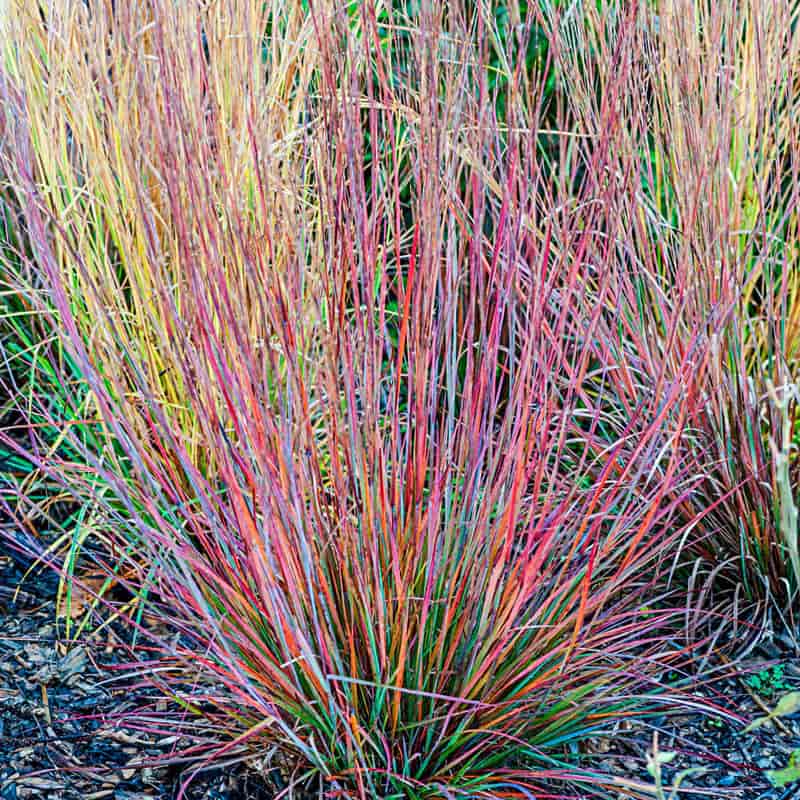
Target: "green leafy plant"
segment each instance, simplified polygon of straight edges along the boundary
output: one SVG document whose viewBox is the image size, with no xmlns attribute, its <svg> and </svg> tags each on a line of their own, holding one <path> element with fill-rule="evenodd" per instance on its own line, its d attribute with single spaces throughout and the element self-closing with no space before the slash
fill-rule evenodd
<svg viewBox="0 0 800 800">
<path fill-rule="evenodd" d="M 790 686 L 785 677 L 785 665 L 781 664 L 776 664 L 760 670 L 747 676 L 744 680 L 746 684 L 758 694 L 770 696 L 788 690 Z"/>
</svg>

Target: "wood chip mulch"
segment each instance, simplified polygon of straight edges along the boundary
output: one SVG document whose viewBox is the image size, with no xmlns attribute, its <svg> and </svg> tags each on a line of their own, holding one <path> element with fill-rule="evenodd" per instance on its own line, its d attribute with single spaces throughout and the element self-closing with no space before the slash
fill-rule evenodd
<svg viewBox="0 0 800 800">
<path fill-rule="evenodd" d="M 58 578 L 47 569 L 30 575 L 16 591 L 29 564 L 0 544 L 0 800 L 43 798 L 50 800 L 143 800 L 176 798 L 187 776 L 178 765 L 163 765 L 164 760 L 187 744 L 178 736 L 150 734 L 125 723 L 127 713 L 156 702 L 150 689 L 120 685 L 119 680 L 109 680 L 109 669 L 126 657 L 123 649 L 115 645 L 113 631 L 105 638 L 86 639 L 67 646 L 56 634 L 54 601 Z M 193 780 L 184 795 L 185 800 L 272 800 L 276 794 L 262 779 L 239 767 L 229 767 L 201 773 Z"/>
</svg>

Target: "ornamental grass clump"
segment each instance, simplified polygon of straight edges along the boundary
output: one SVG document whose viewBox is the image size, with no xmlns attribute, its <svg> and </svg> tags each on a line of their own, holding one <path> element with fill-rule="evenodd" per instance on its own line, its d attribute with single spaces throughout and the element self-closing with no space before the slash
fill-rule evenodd
<svg viewBox="0 0 800 800">
<path fill-rule="evenodd" d="M 189 457 L 208 478 L 215 472 L 213 452 L 185 398 L 190 389 L 173 363 L 186 345 L 165 328 L 164 302 L 190 309 L 192 288 L 182 266 L 189 253 L 179 254 L 180 224 L 198 225 L 174 213 L 175 205 L 188 204 L 182 174 L 172 172 L 169 186 L 159 172 L 159 159 L 176 155 L 172 136 L 182 129 L 203 137 L 202 147 L 213 154 L 213 167 L 203 171 L 207 213 L 235 205 L 249 240 L 264 240 L 272 212 L 291 220 L 295 205 L 309 202 L 306 188 L 291 166 L 295 139 L 302 130 L 305 99 L 317 55 L 305 43 L 313 31 L 312 21 L 297 4 L 242 2 L 224 5 L 127 3 L 123 6 L 69 2 L 46 7 L 36 3 L 11 2 L 5 23 L 10 35 L 4 41 L 4 154 L 17 157 L 3 168 L 9 223 L 2 270 L 4 358 L 3 382 L 13 423 L 23 417 L 37 434 L 37 457 L 62 456 L 59 472 L 85 469 L 85 457 L 71 444 L 76 439 L 94 459 L 115 459 L 115 476 L 129 483 L 136 480 L 130 460 L 120 459 L 85 370 L 62 345 L 72 335 L 87 343 L 93 364 L 104 364 L 100 377 L 118 405 L 115 412 L 137 427 L 142 442 L 151 435 L 134 374 L 146 374 L 151 398 L 168 416 Z M 58 550 L 67 553 L 70 574 L 82 549 L 98 537 L 91 503 L 62 504 L 55 520 L 50 512 L 53 501 L 65 499 L 46 473 L 15 455 L 8 492 L 17 517 L 31 530 L 47 529 L 65 521 L 71 533 L 57 540 Z M 32 199 L 21 187 L 35 181 L 37 203 L 47 219 L 50 265 L 59 274 L 53 285 L 31 251 L 29 225 L 17 208 Z M 247 136 L 272 143 L 270 183 L 293 182 L 279 206 L 256 204 L 257 172 Z M 229 262 L 225 280 L 238 290 L 244 315 L 260 288 L 236 273 L 237 263 Z M 71 308 L 68 318 L 59 315 L 54 285 Z M 25 160 L 14 150 L 21 125 L 25 125 Z M 265 332 L 253 326 L 247 332 L 249 342 L 265 341 Z M 161 446 L 150 449 L 154 461 L 174 458 Z M 275 248 L 270 255 L 277 270 L 286 254 Z M 163 116 L 180 107 L 183 120 Z"/>
<path fill-rule="evenodd" d="M 35 424 L 23 444 L 6 434 L 5 445 L 62 488 L 81 510 L 65 525 L 71 551 L 129 592 L 97 606 L 124 615 L 148 643 L 146 671 L 181 712 L 152 712 L 149 724 L 202 737 L 191 758 L 272 753 L 300 779 L 318 780 L 326 797 L 377 798 L 506 797 L 636 791 L 634 784 L 586 771 L 576 757 L 580 744 L 620 719 L 657 706 L 660 672 L 688 659 L 672 636 L 681 608 L 661 593 L 660 578 L 688 527 L 681 514 L 694 480 L 684 438 L 696 404 L 699 348 L 676 355 L 618 416 L 617 378 L 600 357 L 607 307 L 627 266 L 627 219 L 594 178 L 612 159 L 611 147 L 540 130 L 544 112 L 572 124 L 563 108 L 543 108 L 544 81 L 522 72 L 533 10 L 499 58 L 492 14 L 467 4 L 425 4 L 412 20 L 366 3 L 353 17 L 322 3 L 300 20 L 299 5 L 234 3 L 186 4 L 151 0 L 112 7 L 70 2 L 42 9 L 34 48 L 18 26 L 7 48 L 2 90 L 9 143 L 3 154 L 28 246 L 19 250 L 16 288 L 49 324 L 70 362 L 42 356 L 81 411 L 77 421 L 38 398 L 38 411 L 60 430 L 57 450 Z M 506 69 L 503 122 L 495 114 L 486 64 Z M 74 368 L 82 383 L 74 391 L 66 377 Z"/>
<path fill-rule="evenodd" d="M 654 7 L 637 4 L 579 4 L 566 15 L 554 10 L 549 17 L 559 71 L 578 122 L 575 128 L 611 157 L 594 179 L 601 184 L 615 183 L 613 206 L 624 220 L 626 234 L 616 245 L 626 253 L 601 335 L 604 378 L 612 381 L 610 414 L 624 426 L 643 387 L 650 387 L 665 363 L 674 375 L 691 347 L 697 351 L 697 387 L 701 397 L 691 415 L 682 445 L 694 463 L 695 484 L 680 505 L 681 520 L 694 523 L 667 575 L 692 588 L 696 605 L 714 608 L 716 624 L 733 621 L 731 643 L 738 647 L 770 629 L 796 637 L 800 584 L 797 517 L 798 274 L 796 269 L 798 192 L 797 66 L 800 60 L 796 6 L 789 2 L 729 4 L 671 0 Z M 598 77 L 616 74 L 614 100 Z M 599 451 L 607 445 L 602 436 L 594 445 Z"/>
</svg>

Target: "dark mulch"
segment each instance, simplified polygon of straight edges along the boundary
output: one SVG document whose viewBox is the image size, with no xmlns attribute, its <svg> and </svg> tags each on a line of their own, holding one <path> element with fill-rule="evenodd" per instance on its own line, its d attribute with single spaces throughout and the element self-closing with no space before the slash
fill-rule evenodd
<svg viewBox="0 0 800 800">
<path fill-rule="evenodd" d="M 800 745 L 800 716 L 784 717 L 745 734 L 745 724 L 696 713 L 683 713 L 653 718 L 645 725 L 629 725 L 625 735 L 596 742 L 592 749 L 598 756 L 605 771 L 615 775 L 628 776 L 646 784 L 654 783 L 647 770 L 647 754 L 654 752 L 654 742 L 661 753 L 675 753 L 674 758 L 663 767 L 664 796 L 669 799 L 677 775 L 683 774 L 675 798 L 736 798 L 740 800 L 800 800 L 800 781 L 776 789 L 768 778 L 767 771 L 784 769 Z M 765 716 L 786 693 L 800 690 L 800 662 L 792 655 L 762 652 L 730 670 L 725 677 L 720 677 L 694 690 L 698 700 L 711 702 L 718 707 L 726 708 L 749 721 Z"/>
<path fill-rule="evenodd" d="M 188 773 L 162 762 L 186 744 L 180 736 L 145 733 L 126 723 L 126 714 L 159 703 L 149 687 L 109 679 L 115 665 L 128 659 L 119 639 L 125 632 L 109 630 L 101 637 L 86 639 L 67 647 L 56 633 L 54 603 L 58 577 L 46 570 L 33 574 L 14 592 L 29 563 L 4 548 L 0 540 L 0 800 L 47 798 L 54 800 L 144 800 L 148 798 L 175 798 Z M 617 737 L 599 740 L 588 748 L 606 772 L 652 785 L 646 769 L 646 755 L 657 731 L 659 751 L 678 754 L 664 769 L 667 799 L 676 773 L 691 769 L 699 770 L 685 777 L 679 797 L 738 798 L 742 800 L 800 800 L 800 782 L 775 790 L 766 778 L 766 770 L 785 768 L 794 750 L 800 748 L 800 720 L 789 717 L 744 735 L 740 724 L 689 713 L 653 719 L 648 726 L 628 727 Z M 765 714 L 785 692 L 800 690 L 800 664 L 793 653 L 767 648 L 742 666 L 742 675 L 731 674 L 697 690 L 699 694 L 749 720 Z M 242 766 L 229 766 L 198 774 L 184 795 L 187 800 L 273 800 L 281 778 L 269 772 L 277 786 Z"/>
<path fill-rule="evenodd" d="M 58 577 L 48 569 L 33 574 L 15 591 L 29 563 L 0 545 L 0 800 L 43 798 L 50 800 L 135 800 L 175 798 L 186 776 L 178 765 L 164 766 L 164 760 L 187 744 L 179 736 L 149 734 L 126 724 L 126 714 L 157 703 L 150 688 L 115 681 L 112 667 L 127 659 L 115 632 L 110 630 L 101 637 L 85 639 L 67 647 L 56 634 L 54 602 Z M 183 796 L 188 800 L 273 800 L 276 791 L 252 771 L 239 767 L 226 767 L 198 774 Z"/>
</svg>

